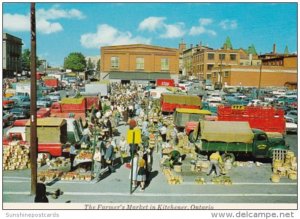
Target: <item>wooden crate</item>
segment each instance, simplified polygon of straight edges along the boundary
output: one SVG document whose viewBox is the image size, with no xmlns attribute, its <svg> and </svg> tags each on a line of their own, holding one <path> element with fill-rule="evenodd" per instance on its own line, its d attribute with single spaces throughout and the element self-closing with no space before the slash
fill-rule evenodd
<svg viewBox="0 0 300 219">
<path fill-rule="evenodd" d="M 287 150 L 278 149 L 274 149 L 276 150 L 273 150 L 273 161 L 276 160 L 280 160 L 284 161 L 285 159 L 285 155 L 286 157 Z"/>
</svg>

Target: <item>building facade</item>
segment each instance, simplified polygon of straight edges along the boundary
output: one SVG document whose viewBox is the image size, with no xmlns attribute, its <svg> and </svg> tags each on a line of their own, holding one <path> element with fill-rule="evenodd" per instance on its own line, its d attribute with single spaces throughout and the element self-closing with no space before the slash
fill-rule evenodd
<svg viewBox="0 0 300 219">
<path fill-rule="evenodd" d="M 190 48 L 187 49 L 183 51 L 182 56 L 182 60 L 183 64 L 182 69 L 183 75 L 192 76 L 193 70 L 193 56 L 196 50 L 196 47 L 193 47 L 192 43 L 190 47 Z"/>
<path fill-rule="evenodd" d="M 240 54 L 238 50 L 227 49 L 223 49 L 215 50 L 204 48 L 206 49 L 200 49 L 194 54 L 193 59 L 193 75 L 199 79 L 202 80 L 210 80 L 212 76 L 212 72 L 213 68 L 219 68 L 221 72 L 223 67 L 228 66 L 239 65 L 240 61 Z"/>
<path fill-rule="evenodd" d="M 19 38 L 14 36 L 7 33 L 3 33 L 3 44 L 2 48 L 3 64 L 3 77 L 15 77 L 17 73 L 21 73 L 22 71 L 22 40 Z"/>
<path fill-rule="evenodd" d="M 269 66 L 265 66 L 261 65 L 257 66 L 244 66 L 238 65 L 240 66 L 227 66 L 223 68 L 221 73 L 218 69 L 212 69 L 212 75 L 211 79 L 213 83 L 220 82 L 224 85 L 233 86 L 243 86 L 264 87 L 268 86 L 281 87 L 285 87 L 286 83 L 297 82 L 297 69 L 289 67 Z"/>
<path fill-rule="evenodd" d="M 151 81 L 155 80 L 159 78 L 169 78 L 178 79 L 179 67 L 179 53 L 178 49 L 172 48 L 168 48 L 156 46 L 140 44 L 132 44 L 134 45 L 129 45 L 111 46 L 101 47 L 101 75 L 102 79 L 107 78 L 114 80 L 133 81 Z"/>
</svg>

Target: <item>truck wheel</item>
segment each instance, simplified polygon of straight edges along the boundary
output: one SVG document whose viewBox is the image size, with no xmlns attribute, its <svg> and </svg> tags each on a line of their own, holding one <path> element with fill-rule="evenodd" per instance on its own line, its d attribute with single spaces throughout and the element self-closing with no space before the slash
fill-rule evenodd
<svg viewBox="0 0 300 219">
<path fill-rule="evenodd" d="M 191 143 L 194 143 L 195 142 L 193 138 L 193 132 L 192 130 L 189 134 L 188 138 Z"/>
<path fill-rule="evenodd" d="M 222 155 L 222 159 L 225 163 L 227 160 L 230 160 L 232 164 L 235 160 L 235 155 L 232 153 L 225 153 L 223 154 Z"/>
</svg>

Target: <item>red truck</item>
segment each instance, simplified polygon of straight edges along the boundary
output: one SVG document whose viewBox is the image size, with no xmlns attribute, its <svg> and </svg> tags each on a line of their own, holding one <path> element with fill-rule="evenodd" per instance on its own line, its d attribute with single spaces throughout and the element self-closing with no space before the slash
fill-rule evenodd
<svg viewBox="0 0 300 219">
<path fill-rule="evenodd" d="M 65 144 L 67 141 L 67 123 L 65 119 L 59 118 L 45 118 L 37 120 L 37 126 L 38 148 L 38 153 L 46 153 L 52 156 L 62 156 L 65 148 Z M 8 146 L 10 142 L 14 141 L 18 141 L 22 144 L 29 145 L 30 143 L 30 120 L 19 120 L 21 121 L 14 123 L 18 126 L 14 126 L 8 130 L 7 130 L 6 134 L 3 138 L 3 145 L 4 147 Z M 24 125 L 25 121 L 27 123 Z"/>
<path fill-rule="evenodd" d="M 47 76 L 49 77 L 44 77 L 42 78 L 45 86 L 47 87 L 51 87 L 57 89 L 59 86 L 59 82 L 58 78 L 52 77 L 51 77 Z"/>
<path fill-rule="evenodd" d="M 50 117 L 57 117 L 66 118 L 75 117 L 73 118 L 78 119 L 80 118 L 85 119 L 87 110 L 91 110 L 93 106 L 97 108 L 98 108 L 99 104 L 100 104 L 99 99 L 97 96 L 85 96 L 87 97 L 71 98 L 64 98 L 59 102 L 55 102 L 51 105 L 50 110 Z M 38 111 L 44 110 L 44 108 L 42 108 Z"/>
<path fill-rule="evenodd" d="M 183 95 L 175 94 L 163 93 L 161 97 L 161 108 L 162 112 L 174 112 L 176 108 L 180 108 L 197 109 L 201 109 L 202 107 L 201 97 L 194 95 Z"/>
<path fill-rule="evenodd" d="M 284 113 L 284 110 L 280 109 L 277 109 L 273 107 L 253 106 L 242 106 L 236 105 L 238 106 L 232 105 L 234 106 L 219 106 L 217 114 L 218 114 L 218 121 L 248 121 L 251 128 L 260 129 L 266 132 L 277 132 L 283 134 L 287 133 L 286 132 Z"/>
<path fill-rule="evenodd" d="M 272 107 L 252 106 L 245 106 L 234 105 L 230 106 L 219 106 L 217 112 L 217 116 L 216 120 L 221 121 L 248 121 L 251 128 L 259 129 L 265 132 L 272 133 L 279 133 L 283 135 L 286 133 L 286 125 L 284 115 L 284 111 L 280 109 L 276 109 Z M 191 136 L 193 132 L 197 125 L 197 122 L 188 122 L 185 127 L 185 131 L 188 136 Z"/>
<path fill-rule="evenodd" d="M 50 108 L 40 108 L 37 112 L 37 118 L 41 118 L 50 117 Z"/>
<path fill-rule="evenodd" d="M 156 86 L 162 86 L 175 87 L 175 83 L 174 79 L 157 79 L 156 82 Z"/>
</svg>

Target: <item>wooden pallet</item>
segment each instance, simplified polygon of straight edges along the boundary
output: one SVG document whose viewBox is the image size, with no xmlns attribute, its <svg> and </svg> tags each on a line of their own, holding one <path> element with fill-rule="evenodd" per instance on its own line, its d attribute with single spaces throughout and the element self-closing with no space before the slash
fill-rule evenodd
<svg viewBox="0 0 300 219">
<path fill-rule="evenodd" d="M 286 157 L 287 150 L 280 149 L 276 149 L 274 150 L 273 151 L 273 161 L 276 160 L 280 160 L 284 161 L 285 159 L 285 155 Z"/>
</svg>

